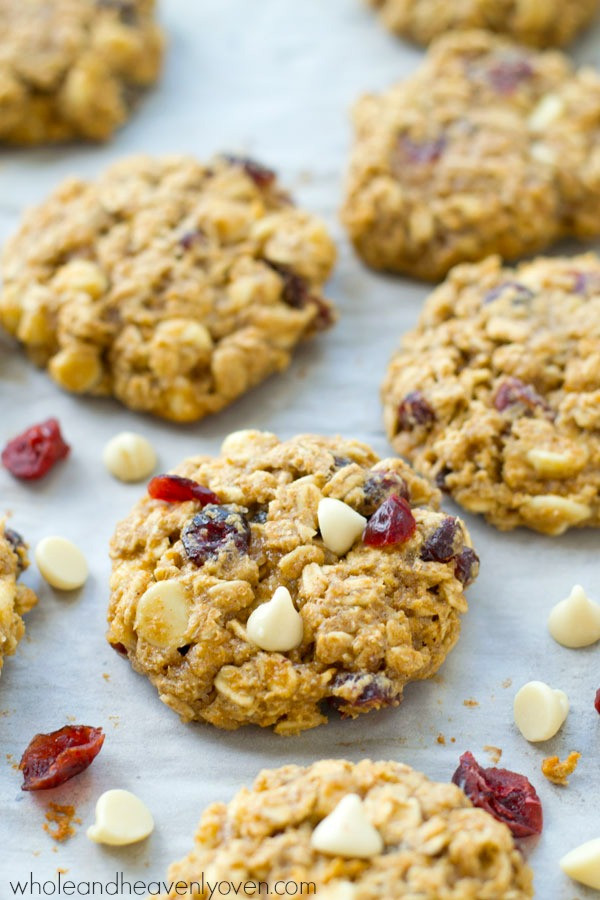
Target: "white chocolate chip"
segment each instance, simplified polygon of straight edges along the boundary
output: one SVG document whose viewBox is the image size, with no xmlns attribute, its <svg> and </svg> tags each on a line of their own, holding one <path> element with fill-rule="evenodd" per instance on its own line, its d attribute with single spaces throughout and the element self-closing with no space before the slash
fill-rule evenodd
<svg viewBox="0 0 600 900">
<path fill-rule="evenodd" d="M 544 132 L 546 128 L 558 119 L 565 112 L 565 105 L 563 100 L 560 96 L 551 93 L 543 96 L 534 109 L 530 116 L 528 121 L 529 129 L 533 132 L 537 133 Z"/>
<path fill-rule="evenodd" d="M 106 445 L 103 452 L 103 461 L 108 471 L 115 477 L 124 482 L 136 482 L 149 477 L 156 467 L 157 461 L 156 453 L 148 440 L 141 435 L 125 431 L 114 436 Z"/>
<path fill-rule="evenodd" d="M 49 536 L 41 540 L 35 548 L 35 559 L 38 567 L 43 577 L 52 587 L 62 590 L 74 590 L 83 586 L 88 576 L 88 566 L 85 558 L 81 551 L 70 540 L 57 536 Z"/>
<path fill-rule="evenodd" d="M 591 645 L 600 639 L 600 605 L 588 598 L 583 588 L 579 585 L 575 585 L 572 589 L 569 597 L 556 604 L 551 611 L 548 621 L 548 626 L 551 636 L 560 644 L 569 648 L 579 648 Z"/>
<path fill-rule="evenodd" d="M 313 848 L 327 855 L 362 858 L 369 858 L 383 853 L 384 843 L 380 834 L 367 818 L 362 801 L 357 794 L 348 794 L 342 798 L 333 811 L 317 825 L 311 837 L 311 844 Z"/>
<path fill-rule="evenodd" d="M 546 144 L 540 141 L 537 141 L 531 144 L 530 152 L 531 156 L 538 162 L 549 165 L 554 165 L 556 162 L 556 155 L 554 150 Z"/>
<path fill-rule="evenodd" d="M 527 452 L 527 458 L 537 473 L 543 477 L 554 478 L 565 478 L 570 477 L 582 469 L 586 461 L 586 454 L 582 453 L 579 459 L 570 454 L 547 450 L 540 448 L 533 448 Z"/>
<path fill-rule="evenodd" d="M 319 527 L 323 541 L 328 549 L 340 556 L 348 552 L 357 539 L 361 536 L 367 523 L 366 518 L 359 514 L 351 507 L 342 501 L 332 498 L 324 498 L 319 501 L 318 512 Z"/>
<path fill-rule="evenodd" d="M 549 740 L 559 731 L 567 716 L 569 709 L 569 702 L 566 694 L 560 690 L 553 689 L 543 682 L 539 681 L 531 681 L 524 685 L 517 693 L 514 699 L 514 715 L 515 723 L 525 739 L 531 742 L 537 742 Z"/>
<path fill-rule="evenodd" d="M 560 859 L 559 864 L 563 872 L 582 884 L 600 891 L 600 837 L 587 842 L 572 850 Z"/>
<path fill-rule="evenodd" d="M 165 648 L 181 646 L 187 629 L 190 612 L 190 603 L 185 589 L 179 581 L 174 579 L 157 582 L 147 589 L 138 602 L 134 627 L 140 637 L 156 647 Z"/>
<path fill-rule="evenodd" d="M 301 616 L 295 608 L 290 593 L 286 587 L 280 586 L 275 592 L 271 600 L 262 604 L 253 611 L 248 620 L 246 628 L 248 639 L 263 650 L 272 651 L 286 652 L 299 646 L 302 642 L 304 629 L 303 620 Z"/>
<path fill-rule="evenodd" d="M 136 843 L 148 837 L 154 829 L 154 821 L 151 813 L 144 803 L 135 795 L 129 791 L 118 789 L 113 789 L 102 794 L 96 804 L 95 813 L 96 819 L 95 824 L 86 829 L 88 838 L 97 843 L 118 846 Z"/>
</svg>

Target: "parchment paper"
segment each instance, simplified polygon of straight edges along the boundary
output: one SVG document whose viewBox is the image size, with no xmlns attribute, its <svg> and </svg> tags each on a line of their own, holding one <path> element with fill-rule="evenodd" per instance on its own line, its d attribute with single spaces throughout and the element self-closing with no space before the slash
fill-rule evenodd
<svg viewBox="0 0 600 900">
<path fill-rule="evenodd" d="M 32 566 L 25 579 L 39 591 L 40 604 L 27 619 L 27 637 L 6 664 L 0 683 L 0 900 L 13 897 L 9 881 L 54 878 L 59 867 L 75 880 L 109 880 L 119 870 L 130 880 L 164 878 L 168 864 L 188 851 L 201 810 L 211 801 L 228 799 L 263 767 L 330 757 L 399 759 L 442 781 L 451 778 L 461 752 L 470 748 L 481 762 L 490 765 L 485 745 L 503 749 L 501 764 L 529 776 L 545 804 L 545 831 L 531 857 L 538 896 L 545 899 L 593 896 L 561 874 L 557 861 L 566 850 L 598 835 L 600 720 L 592 705 L 599 684 L 599 646 L 572 652 L 553 643 L 545 626 L 548 610 L 579 581 L 600 601 L 599 533 L 575 532 L 554 540 L 521 530 L 503 535 L 472 516 L 466 517 L 483 564 L 480 578 L 469 592 L 470 608 L 458 646 L 435 680 L 408 688 L 402 708 L 327 725 L 287 740 L 256 728 L 223 733 L 209 726 L 185 725 L 158 700 L 153 687 L 110 649 L 104 639 L 109 565 L 106 546 L 115 525 L 144 489 L 115 483 L 102 467 L 101 450 L 110 436 L 125 428 L 144 432 L 158 448 L 161 470 L 196 452 L 216 452 L 224 435 L 242 427 L 266 428 L 286 437 L 304 431 L 342 433 L 367 440 L 382 454 L 390 453 L 381 425 L 378 389 L 387 360 L 401 333 L 414 324 L 427 289 L 424 285 L 369 273 L 353 255 L 336 220 L 350 135 L 348 109 L 362 91 L 382 88 L 414 69 L 422 52 L 387 35 L 357 0 L 163 0 L 163 17 L 171 39 L 165 76 L 126 128 L 107 146 L 4 152 L 0 158 L 0 241 L 14 230 L 23 207 L 40 201 L 64 175 L 94 176 L 111 160 L 131 152 L 192 152 L 204 158 L 219 150 L 246 151 L 275 166 L 301 203 L 327 219 L 340 244 L 340 261 L 329 289 L 341 312 L 339 326 L 299 352 L 290 371 L 263 385 L 222 414 L 191 427 L 178 427 L 136 415 L 111 402 L 67 397 L 7 342 L 0 347 L 0 442 L 49 415 L 57 416 L 73 449 L 71 458 L 39 485 L 23 486 L 0 470 L 1 507 L 14 511 L 13 524 L 32 544 L 51 532 L 73 538 L 88 557 L 92 576 L 82 592 L 62 596 L 47 587 Z M 60 789 L 35 795 L 22 793 L 15 763 L 35 732 L 57 729 L 70 720 L 106 728 L 105 748 L 90 769 Z M 98 795 L 113 786 L 131 789 L 146 801 L 155 815 L 157 829 L 145 844 L 117 850 L 95 846 L 85 836 Z M 536 677 L 568 692 L 572 711 L 558 737 L 544 745 L 528 745 L 513 725 L 512 702 L 517 688 Z M 58 846 L 42 829 L 48 802 L 75 805 L 82 822 L 72 840 Z M 567 789 L 551 786 L 539 772 L 543 756 L 581 751 L 581 762 Z M 600 27 L 573 48 L 580 61 L 599 60 Z"/>
</svg>

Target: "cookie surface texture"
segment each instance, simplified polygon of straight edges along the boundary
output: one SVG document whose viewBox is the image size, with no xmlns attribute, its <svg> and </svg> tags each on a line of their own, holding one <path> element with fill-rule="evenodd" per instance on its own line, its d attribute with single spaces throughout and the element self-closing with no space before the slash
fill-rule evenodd
<svg viewBox="0 0 600 900">
<path fill-rule="evenodd" d="M 6 657 L 14 654 L 18 644 L 25 632 L 25 628 L 22 616 L 29 611 L 37 602 L 37 597 L 31 589 L 18 583 L 19 576 L 28 565 L 27 548 L 20 535 L 6 526 L 5 522 L 0 520 L 0 675 Z"/>
</svg>

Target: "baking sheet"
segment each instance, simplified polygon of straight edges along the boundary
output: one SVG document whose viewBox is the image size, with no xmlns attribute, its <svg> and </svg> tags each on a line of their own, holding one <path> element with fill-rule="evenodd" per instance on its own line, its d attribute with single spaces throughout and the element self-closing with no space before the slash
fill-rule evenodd
<svg viewBox="0 0 600 900">
<path fill-rule="evenodd" d="M 355 97 L 364 90 L 381 88 L 414 69 L 422 53 L 385 33 L 358 0 L 163 0 L 163 17 L 171 39 L 165 77 L 128 126 L 107 146 L 3 153 L 0 157 L 0 241 L 14 230 L 22 207 L 40 201 L 61 178 L 74 173 L 90 177 L 124 153 L 189 151 L 203 158 L 221 149 L 248 152 L 275 166 L 302 204 L 327 219 L 340 245 L 340 260 L 329 291 L 342 313 L 336 329 L 301 349 L 288 373 L 275 377 L 214 419 L 181 428 L 130 413 L 111 401 L 84 400 L 62 394 L 44 375 L 33 370 L 9 342 L 0 344 L 0 442 L 49 415 L 57 416 L 73 449 L 71 458 L 39 485 L 22 486 L 0 470 L 1 507 L 14 511 L 13 524 L 33 544 L 51 532 L 73 538 L 89 559 L 92 576 L 83 590 L 67 596 L 52 591 L 32 568 L 25 578 L 39 593 L 40 604 L 27 618 L 27 637 L 6 664 L 0 684 L 0 900 L 13 897 L 9 881 L 55 879 L 58 867 L 75 881 L 108 881 L 120 870 L 129 881 L 162 879 L 170 862 L 188 852 L 201 811 L 209 802 L 228 799 L 263 767 L 332 757 L 399 759 L 437 779 L 449 780 L 464 749 L 488 763 L 485 745 L 503 748 L 502 765 L 528 775 L 543 798 L 546 826 L 532 857 L 538 896 L 547 900 L 594 896 L 562 875 L 557 862 L 564 851 L 598 835 L 600 717 L 593 710 L 600 648 L 569 651 L 553 643 L 544 626 L 549 609 L 578 581 L 600 600 L 599 533 L 575 532 L 554 540 L 521 530 L 504 535 L 472 517 L 466 517 L 483 564 L 480 578 L 469 591 L 470 607 L 459 644 L 436 679 L 408 687 L 403 707 L 351 721 L 338 720 L 294 738 L 279 738 L 267 730 L 247 728 L 229 734 L 204 725 L 185 725 L 157 699 L 154 689 L 104 642 L 108 575 L 107 543 L 117 520 L 125 514 L 143 489 L 113 482 L 103 468 L 100 451 L 111 436 L 126 427 L 147 434 L 157 449 L 164 470 L 191 453 L 216 452 L 225 434 L 243 427 L 266 428 L 286 437 L 305 431 L 343 434 L 367 440 L 383 455 L 390 453 L 381 425 L 378 390 L 386 362 L 400 334 L 414 323 L 428 288 L 367 272 L 352 254 L 336 219 L 350 134 L 347 113 Z M 62 788 L 36 795 L 23 794 L 14 764 L 35 732 L 55 729 L 70 721 L 103 726 L 108 738 L 94 766 Z M 151 806 L 158 827 L 147 842 L 130 848 L 110 849 L 94 845 L 84 837 L 99 793 L 114 786 L 133 790 Z M 572 712 L 559 735 L 545 745 L 530 745 L 519 736 L 512 721 L 512 700 L 518 686 L 536 677 L 568 692 Z M 75 805 L 82 822 L 71 841 L 58 845 L 42 830 L 48 802 Z M 542 757 L 576 749 L 583 757 L 568 789 L 551 786 L 539 772 Z M 600 58 L 600 26 L 573 48 L 580 61 Z"/>
</svg>

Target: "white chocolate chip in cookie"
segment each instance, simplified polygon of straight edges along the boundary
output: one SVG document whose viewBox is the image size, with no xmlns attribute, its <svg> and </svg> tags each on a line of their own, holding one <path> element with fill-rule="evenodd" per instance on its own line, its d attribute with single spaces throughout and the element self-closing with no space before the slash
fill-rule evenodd
<svg viewBox="0 0 600 900">
<path fill-rule="evenodd" d="M 382 853 L 384 848 L 384 843 L 380 834 L 367 818 L 362 801 L 357 794 L 347 794 L 340 801 L 333 811 L 317 825 L 311 837 L 311 844 L 313 848 L 327 855 L 362 858 L 370 858 Z"/>
<path fill-rule="evenodd" d="M 542 97 L 531 113 L 528 120 L 528 126 L 530 130 L 535 133 L 542 133 L 565 112 L 565 107 L 564 100 L 557 94 L 548 93 Z"/>
<path fill-rule="evenodd" d="M 290 593 L 286 587 L 280 586 L 275 592 L 271 600 L 262 604 L 253 611 L 248 620 L 246 628 L 248 639 L 263 650 L 270 651 L 286 652 L 299 646 L 302 642 L 304 630 L 303 619 L 294 606 Z"/>
<path fill-rule="evenodd" d="M 514 717 L 516 725 L 525 739 L 531 742 L 537 742 L 549 740 L 559 731 L 567 716 L 569 709 L 569 701 L 564 691 L 553 689 L 542 681 L 531 681 L 524 685 L 517 693 L 514 700 Z"/>
<path fill-rule="evenodd" d="M 548 626 L 551 636 L 560 644 L 569 648 L 579 648 L 591 645 L 600 639 L 600 605 L 590 599 L 580 585 L 575 585 L 572 589 L 569 597 L 556 604 L 551 611 L 548 621 Z"/>
<path fill-rule="evenodd" d="M 149 477 L 156 467 L 157 461 L 156 453 L 148 440 L 141 435 L 126 431 L 116 434 L 106 445 L 103 452 L 103 461 L 108 471 L 119 480 L 125 482 L 136 482 Z"/>
<path fill-rule="evenodd" d="M 242 464 L 276 446 L 278 442 L 277 436 L 269 432 L 262 432 L 251 429 L 244 429 L 230 433 L 224 440 L 221 446 L 221 453 L 226 457 L 236 463 Z"/>
<path fill-rule="evenodd" d="M 138 602 L 134 627 L 140 637 L 156 647 L 163 649 L 180 646 L 184 643 L 183 639 L 187 630 L 190 611 L 190 603 L 185 589 L 178 580 L 173 579 L 157 582 L 147 589 Z"/>
<path fill-rule="evenodd" d="M 86 559 L 80 550 L 72 542 L 65 538 L 56 536 L 49 536 L 41 540 L 35 548 L 35 561 L 44 579 L 54 588 L 70 591 L 82 587 L 88 576 L 88 567 Z"/>
<path fill-rule="evenodd" d="M 102 794 L 97 802 L 95 811 L 96 823 L 88 828 L 87 835 L 94 842 L 110 845 L 119 846 L 136 843 L 148 837 L 154 829 L 154 821 L 151 813 L 144 803 L 135 795 L 129 791 L 118 789 L 113 789 Z"/>
<path fill-rule="evenodd" d="M 331 498 L 324 498 L 319 501 L 318 512 L 318 519 L 319 527 L 323 541 L 328 549 L 340 556 L 348 552 L 352 546 L 362 534 L 367 523 L 367 519 L 347 504 L 337 499 Z"/>
<path fill-rule="evenodd" d="M 561 858 L 559 864 L 563 872 L 576 881 L 593 889 L 600 890 L 600 837 L 587 842 L 572 850 Z"/>
<path fill-rule="evenodd" d="M 561 453 L 540 448 L 533 448 L 527 452 L 527 459 L 538 474 L 544 478 L 568 478 L 574 475 L 584 467 L 587 459 L 587 453 L 581 452 L 578 456 L 568 453 Z"/>
</svg>

